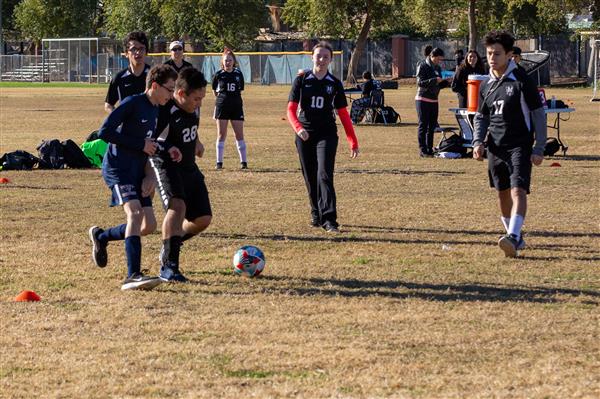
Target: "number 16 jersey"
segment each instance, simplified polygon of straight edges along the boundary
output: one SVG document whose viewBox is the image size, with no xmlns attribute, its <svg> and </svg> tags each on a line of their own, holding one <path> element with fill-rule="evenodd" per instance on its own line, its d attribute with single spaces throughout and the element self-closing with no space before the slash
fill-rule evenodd
<svg viewBox="0 0 600 399">
<path fill-rule="evenodd" d="M 318 79 L 311 70 L 306 70 L 303 75 L 297 76 L 293 83 L 289 98 L 289 102 L 295 102 L 300 104 L 300 111 L 298 118 L 306 131 L 323 135 L 333 135 L 337 134 L 337 130 L 335 122 L 335 110 L 341 108 L 347 107 L 347 102 L 341 81 L 328 72 L 322 79 Z"/>
</svg>

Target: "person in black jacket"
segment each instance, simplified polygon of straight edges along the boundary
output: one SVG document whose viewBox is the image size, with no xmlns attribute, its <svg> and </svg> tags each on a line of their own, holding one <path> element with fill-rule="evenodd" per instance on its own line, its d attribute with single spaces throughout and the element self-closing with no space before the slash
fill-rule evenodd
<svg viewBox="0 0 600 399">
<path fill-rule="evenodd" d="M 418 65 L 417 74 L 417 82 L 418 90 L 415 98 L 418 117 L 418 140 L 421 157 L 433 157 L 433 140 L 434 130 L 438 125 L 437 119 L 439 110 L 438 99 L 440 89 L 449 87 L 450 83 L 449 79 L 442 79 L 441 69 L 440 64 L 443 60 L 444 54 L 443 50 L 439 48 L 434 48 L 426 60 Z"/>
<path fill-rule="evenodd" d="M 485 74 L 485 69 L 481 58 L 476 50 L 470 50 L 467 54 L 465 61 L 456 69 L 451 86 L 453 92 L 457 93 L 459 108 L 467 108 L 467 82 L 469 74 L 476 74 L 481 75 Z"/>
<path fill-rule="evenodd" d="M 374 80 L 370 71 L 365 71 L 362 76 L 365 81 L 361 88 L 362 92 L 361 98 L 353 101 L 351 108 L 351 119 L 354 124 L 358 124 L 363 118 L 365 114 L 365 108 L 370 104 L 371 100 L 371 93 L 375 88 L 380 89 L 381 85 L 379 81 Z"/>
</svg>

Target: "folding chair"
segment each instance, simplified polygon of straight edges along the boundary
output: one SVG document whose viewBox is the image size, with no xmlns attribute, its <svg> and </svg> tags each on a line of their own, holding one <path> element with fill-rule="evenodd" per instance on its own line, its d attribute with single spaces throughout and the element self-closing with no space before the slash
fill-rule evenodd
<svg viewBox="0 0 600 399">
<path fill-rule="evenodd" d="M 376 123 L 377 119 L 377 115 L 380 115 L 384 123 L 387 124 L 385 113 L 383 112 L 384 102 L 384 93 L 382 89 L 378 88 L 374 88 L 371 92 L 370 101 L 369 105 L 365 108 L 365 120 L 371 123 Z"/>
</svg>

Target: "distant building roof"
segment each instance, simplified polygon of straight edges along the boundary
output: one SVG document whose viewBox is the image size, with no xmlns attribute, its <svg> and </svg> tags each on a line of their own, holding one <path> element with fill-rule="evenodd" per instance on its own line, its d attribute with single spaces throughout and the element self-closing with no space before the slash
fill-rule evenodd
<svg viewBox="0 0 600 399">
<path fill-rule="evenodd" d="M 312 38 L 305 32 L 273 32 L 269 29 L 261 28 L 259 31 L 259 35 L 254 39 L 257 41 L 269 42 L 282 41 L 299 41 L 308 39 Z"/>
</svg>

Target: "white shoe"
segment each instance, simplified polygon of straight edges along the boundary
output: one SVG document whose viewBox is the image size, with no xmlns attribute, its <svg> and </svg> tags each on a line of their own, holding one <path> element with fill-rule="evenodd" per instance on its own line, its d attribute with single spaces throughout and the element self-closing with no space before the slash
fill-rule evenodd
<svg viewBox="0 0 600 399">
<path fill-rule="evenodd" d="M 144 276 L 144 275 L 140 273 L 136 273 L 124 280 L 121 288 L 123 291 L 128 290 L 150 290 L 154 288 L 162 283 L 161 279 L 157 277 Z"/>
</svg>

